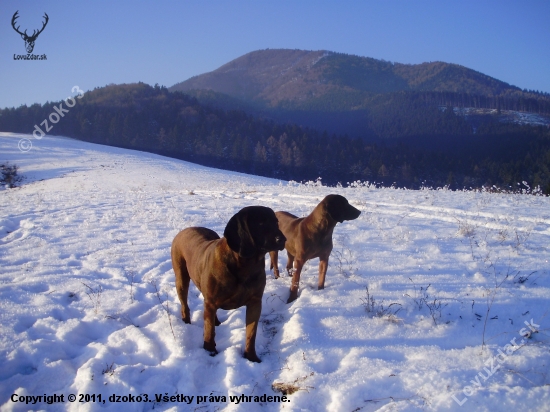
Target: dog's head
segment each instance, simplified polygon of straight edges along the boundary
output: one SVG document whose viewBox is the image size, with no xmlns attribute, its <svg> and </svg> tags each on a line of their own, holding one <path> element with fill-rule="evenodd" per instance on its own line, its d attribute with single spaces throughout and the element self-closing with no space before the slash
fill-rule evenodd
<svg viewBox="0 0 550 412">
<path fill-rule="evenodd" d="M 267 207 L 259 206 L 250 206 L 242 209 L 230 219 L 224 231 L 224 235 L 230 248 L 244 258 L 249 258 L 259 254 L 264 254 L 270 251 L 279 250 L 283 250 L 286 241 L 285 237 L 278 227 L 278 221 L 273 210 Z"/>
<path fill-rule="evenodd" d="M 332 194 L 325 197 L 321 203 L 325 206 L 327 213 L 337 222 L 341 223 L 345 220 L 353 220 L 358 218 L 361 213 L 361 211 L 354 207 L 349 204 L 348 200 L 344 196 Z"/>
</svg>

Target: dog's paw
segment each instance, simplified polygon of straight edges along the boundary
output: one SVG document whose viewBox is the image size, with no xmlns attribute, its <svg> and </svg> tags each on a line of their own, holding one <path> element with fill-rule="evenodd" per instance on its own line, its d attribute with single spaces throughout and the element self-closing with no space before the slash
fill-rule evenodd
<svg viewBox="0 0 550 412">
<path fill-rule="evenodd" d="M 286 303 L 288 304 L 296 300 L 297 298 L 297 292 L 291 292 L 289 297 Z"/>
<path fill-rule="evenodd" d="M 189 324 L 191 323 L 190 311 L 183 308 L 182 307 L 181 314 L 181 318 L 184 323 Z"/>
<path fill-rule="evenodd" d="M 243 357 L 252 362 L 258 363 L 261 363 L 261 361 L 259 357 L 254 353 L 255 354 L 250 354 L 245 352 Z"/>
<path fill-rule="evenodd" d="M 215 343 L 211 343 L 204 341 L 203 347 L 208 353 L 209 351 L 209 355 L 213 357 L 214 356 L 218 354 L 218 352 L 215 347 L 216 346 Z"/>
</svg>

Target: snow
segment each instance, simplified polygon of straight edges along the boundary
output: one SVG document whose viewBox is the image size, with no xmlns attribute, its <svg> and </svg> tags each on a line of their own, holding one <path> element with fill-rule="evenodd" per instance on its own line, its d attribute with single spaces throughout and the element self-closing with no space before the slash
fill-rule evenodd
<svg viewBox="0 0 550 412">
<path fill-rule="evenodd" d="M 491 115 L 495 116 L 498 115 L 499 121 L 505 123 L 512 123 L 521 125 L 542 126 L 550 127 L 550 117 L 544 114 L 528 112 L 524 112 L 509 110 L 502 110 L 499 114 L 497 109 L 478 108 L 470 107 L 460 108 L 462 107 L 454 107 L 453 109 L 456 114 L 467 117 L 473 115 Z M 440 106 L 440 110 L 444 110 L 445 106 Z"/>
<path fill-rule="evenodd" d="M 348 188 L 329 188 L 316 183 L 298 184 L 208 168 L 155 155 L 91 144 L 49 135 L 38 141 L 29 136 L 0 132 L 0 161 L 18 165 L 26 179 L 19 188 L 0 190 L 0 410 L 81 410 L 242 411 L 246 410 L 329 411 L 513 410 L 517 409 L 550 410 L 549 341 L 550 279 L 550 197 L 466 191 L 377 189 L 366 183 Z M 357 220 L 337 225 L 325 290 L 317 291 L 317 259 L 305 264 L 298 300 L 286 305 L 291 278 L 274 279 L 266 260 L 267 281 L 256 347 L 261 365 L 243 359 L 245 308 L 218 312 L 222 325 L 216 328 L 217 356 L 211 358 L 203 348 L 203 300 L 195 286 L 190 289 L 191 325 L 181 322 L 170 258 L 170 242 L 185 226 L 206 226 L 221 234 L 229 218 L 244 206 L 262 205 L 304 216 L 328 193 L 340 193 L 363 212 Z M 12 401 L 61 394 L 64 401 L 47 405 L 45 397 L 33 405 Z M 278 403 L 253 396 L 284 396 L 273 387 L 296 388 Z M 69 394 L 96 395 L 96 402 L 68 402 Z M 33 147 L 25 153 L 17 148 L 20 138 L 32 139 Z M 130 397 L 146 394 L 152 402 L 132 402 Z M 285 253 L 280 253 L 280 269 L 287 263 Z M 126 403 L 111 402 L 114 394 Z"/>
</svg>

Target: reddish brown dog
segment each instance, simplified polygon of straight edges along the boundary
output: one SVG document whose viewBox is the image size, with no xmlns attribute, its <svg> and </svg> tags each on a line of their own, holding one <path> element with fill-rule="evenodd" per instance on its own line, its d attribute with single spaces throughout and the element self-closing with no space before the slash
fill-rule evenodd
<svg viewBox="0 0 550 412">
<path fill-rule="evenodd" d="M 278 227 L 278 221 L 272 209 L 260 206 L 253 206 L 244 208 L 230 219 L 221 238 L 212 230 L 200 227 L 187 228 L 177 235 L 172 244 L 171 254 L 178 296 L 181 303 L 181 316 L 184 323 L 190 323 L 191 319 L 187 298 L 190 278 L 202 293 L 204 298 L 204 348 L 213 356 L 217 353 L 215 339 L 215 327 L 220 324 L 216 314 L 217 308 L 228 310 L 246 306 L 246 341 L 244 357 L 253 362 L 261 362 L 255 352 L 255 342 L 258 323 L 261 312 L 263 291 L 266 283 L 265 262 L 265 253 L 275 250 L 283 250 L 286 239 Z"/>
<path fill-rule="evenodd" d="M 335 225 L 344 221 L 357 219 L 361 212 L 350 204 L 345 197 L 332 194 L 325 197 L 316 207 L 311 214 L 304 218 L 299 218 L 287 212 L 281 211 L 275 213 L 279 222 L 279 227 L 287 239 L 285 245 L 288 254 L 287 271 L 293 277 L 287 304 L 297 299 L 301 271 L 306 261 L 314 258 L 319 257 L 319 272 L 318 289 L 323 289 L 328 265 L 329 256 L 333 248 L 332 236 Z M 270 251 L 271 264 L 275 277 L 279 278 L 278 261 L 278 251 Z"/>
</svg>

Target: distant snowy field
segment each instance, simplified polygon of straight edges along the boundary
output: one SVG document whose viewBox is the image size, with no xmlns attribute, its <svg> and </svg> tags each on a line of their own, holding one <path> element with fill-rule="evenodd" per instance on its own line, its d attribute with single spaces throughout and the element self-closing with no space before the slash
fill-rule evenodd
<svg viewBox="0 0 550 412">
<path fill-rule="evenodd" d="M 279 411 L 441 411 L 550 410 L 550 197 L 428 190 L 413 191 L 367 187 L 336 188 L 284 182 L 208 168 L 155 155 L 85 143 L 50 135 L 37 142 L 26 154 L 17 149 L 20 135 L 0 133 L 0 161 L 18 165 L 26 179 L 19 188 L 0 190 L 0 410 L 5 411 L 42 410 Z M 317 291 L 317 259 L 305 265 L 298 300 L 287 306 L 290 277 L 273 278 L 266 260 L 267 281 L 256 349 L 263 362 L 257 365 L 243 359 L 245 309 L 218 312 L 222 325 L 216 328 L 217 356 L 211 358 L 203 348 L 203 300 L 196 287 L 190 288 L 191 326 L 181 322 L 170 258 L 170 242 L 183 227 L 202 225 L 221 234 L 229 218 L 244 206 L 262 205 L 304 216 L 328 193 L 340 193 L 363 212 L 359 219 L 336 226 L 325 291 Z M 280 395 L 272 384 L 284 384 L 297 390 L 288 396 L 289 402 L 237 403 L 232 396 Z M 65 403 L 28 405 L 11 400 L 13 393 L 18 401 L 24 396 L 63 394 Z M 68 403 L 68 394 L 101 395 L 104 402 Z M 110 403 L 109 395 L 131 395 L 154 402 Z M 191 404 L 155 398 L 155 394 L 194 396 Z M 279 264 L 284 269 L 287 254 L 281 253 Z"/>
</svg>

